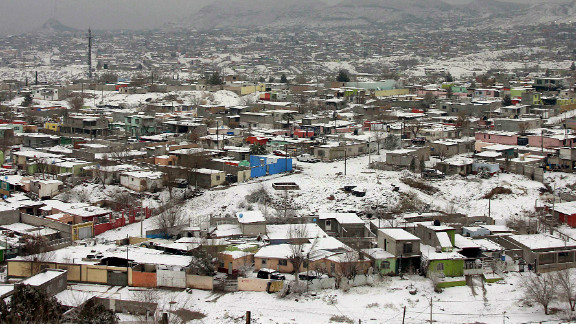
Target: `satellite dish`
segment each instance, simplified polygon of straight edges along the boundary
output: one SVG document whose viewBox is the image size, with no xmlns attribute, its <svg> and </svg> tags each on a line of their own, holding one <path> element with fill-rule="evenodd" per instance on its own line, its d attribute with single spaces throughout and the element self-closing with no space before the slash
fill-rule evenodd
<svg viewBox="0 0 576 324">
<path fill-rule="evenodd" d="M 3 199 L 7 199 L 7 195 L 3 195 Z"/>
<path fill-rule="evenodd" d="M 318 220 L 315 218 L 313 218 L 313 222 L 316 222 Z"/>
<path fill-rule="evenodd" d="M 239 218 L 243 218 L 243 214 L 241 212 L 238 216 Z"/>
</svg>

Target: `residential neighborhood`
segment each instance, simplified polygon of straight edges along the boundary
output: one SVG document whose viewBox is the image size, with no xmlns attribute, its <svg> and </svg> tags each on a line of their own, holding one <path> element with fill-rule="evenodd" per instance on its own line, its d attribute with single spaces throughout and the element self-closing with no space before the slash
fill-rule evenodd
<svg viewBox="0 0 576 324">
<path fill-rule="evenodd" d="M 0 323 L 87 323 L 86 315 L 101 323 L 568 323 L 575 321 L 576 273 L 576 44 L 575 23 L 563 16 L 553 21 L 520 21 L 544 10 L 541 4 L 488 3 L 493 10 L 442 2 L 439 7 L 410 0 L 406 6 L 374 4 L 301 5 L 300 12 L 270 4 L 256 13 L 275 18 L 255 26 L 234 19 L 256 15 L 251 3 L 244 8 L 222 8 L 220 0 L 199 9 L 189 21 L 173 21 L 155 29 L 71 28 L 53 18 L 35 31 L 0 36 Z M 353 16 L 373 7 L 376 30 Z M 26 303 L 40 305 L 38 314 L 26 315 Z M 401 21 L 389 15 L 389 9 L 411 18 Z M 223 22 L 204 28 L 214 14 Z M 487 20 L 480 23 L 470 12 L 482 12 Z M 560 15 L 552 3 L 546 14 Z M 215 12 L 238 11 L 223 18 Z"/>
</svg>

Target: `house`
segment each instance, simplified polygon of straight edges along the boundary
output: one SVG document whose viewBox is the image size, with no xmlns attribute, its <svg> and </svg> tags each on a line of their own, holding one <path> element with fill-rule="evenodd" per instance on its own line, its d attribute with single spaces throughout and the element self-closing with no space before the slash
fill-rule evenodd
<svg viewBox="0 0 576 324">
<path fill-rule="evenodd" d="M 196 169 L 191 171 L 191 177 L 193 178 L 193 182 L 198 186 L 205 188 L 210 188 L 225 184 L 226 180 L 226 173 L 223 171 L 204 168 Z"/>
<path fill-rule="evenodd" d="M 397 264 L 397 260 L 395 256 L 381 248 L 372 248 L 368 249 L 362 249 L 361 251 L 364 256 L 371 260 L 373 264 L 373 268 L 378 272 L 383 275 L 393 274 L 397 274 L 398 265 Z"/>
<path fill-rule="evenodd" d="M 466 226 L 462 227 L 462 235 L 466 237 L 483 237 L 489 235 L 490 235 L 490 231 L 488 229 L 478 226 Z"/>
<path fill-rule="evenodd" d="M 522 258 L 536 273 L 561 270 L 567 268 L 571 268 L 576 267 L 576 242 L 570 240 L 566 241 L 547 234 L 529 234 L 527 235 L 519 235 L 499 236 L 496 242 L 504 247 L 508 250 L 513 250 L 518 258 Z"/>
<path fill-rule="evenodd" d="M 449 226 L 441 225 L 440 221 L 436 221 L 430 222 L 426 222 L 418 223 L 415 229 L 415 235 L 421 239 L 422 244 L 428 245 L 439 248 L 442 251 L 451 251 L 454 246 L 455 232 L 455 228 Z"/>
<path fill-rule="evenodd" d="M 292 158 L 284 157 L 270 157 L 250 155 L 250 162 L 251 172 L 250 177 L 254 178 L 286 172 L 291 172 L 293 169 L 293 162 Z"/>
<path fill-rule="evenodd" d="M 14 192 L 17 191 L 26 191 L 23 189 L 27 186 L 25 184 L 31 177 L 25 177 L 18 175 L 6 175 L 0 177 L 0 193 L 3 197 L 4 195 L 9 196 Z"/>
<path fill-rule="evenodd" d="M 466 258 L 462 255 L 454 251 L 444 252 L 429 245 L 421 244 L 420 248 L 422 253 L 421 258 L 421 270 L 428 278 L 439 277 L 441 278 L 446 277 L 460 277 L 464 276 L 465 260 Z"/>
<path fill-rule="evenodd" d="M 64 188 L 64 182 L 57 180 L 31 179 L 30 182 L 30 192 L 37 196 L 40 200 L 49 199 L 59 194 Z"/>
<path fill-rule="evenodd" d="M 60 129 L 62 133 L 71 134 L 83 134 L 93 136 L 98 136 L 96 135 L 104 136 L 108 135 L 109 129 L 109 120 L 102 116 L 98 115 L 89 115 L 78 114 L 74 115 L 70 115 L 65 117 L 62 125 Z"/>
<path fill-rule="evenodd" d="M 338 237 L 365 237 L 367 230 L 365 222 L 354 213 L 319 213 L 317 223 L 321 229 L 331 236 Z"/>
<path fill-rule="evenodd" d="M 223 251 L 218 254 L 218 271 L 221 272 L 237 275 L 241 270 L 251 268 L 254 264 L 254 253 L 247 252 L 243 251 Z"/>
<path fill-rule="evenodd" d="M 315 156 L 323 161 L 331 161 L 337 159 L 343 159 L 348 157 L 352 157 L 362 155 L 368 153 L 368 143 L 362 142 L 354 142 L 350 143 L 348 142 L 344 143 L 335 143 L 322 145 L 315 147 L 313 152 L 314 156 Z"/>
<path fill-rule="evenodd" d="M 139 192 L 148 191 L 152 191 L 154 192 L 162 188 L 164 183 L 163 174 L 162 172 L 146 171 L 130 171 L 121 174 L 120 179 L 120 184 L 125 187 L 132 190 Z"/>
<path fill-rule="evenodd" d="M 459 140 L 440 139 L 427 144 L 428 147 L 430 147 L 430 154 L 433 156 L 438 156 L 442 158 L 448 158 L 457 155 L 466 153 L 473 152 L 474 148 L 474 140 Z"/>
<path fill-rule="evenodd" d="M 299 242 L 307 242 L 316 238 L 325 238 L 329 236 L 316 224 L 305 223 L 307 224 L 291 224 L 269 225 L 266 226 L 266 232 L 265 237 L 272 245 L 277 244 L 283 244 Z"/>
<path fill-rule="evenodd" d="M 454 157 L 441 161 L 436 164 L 435 168 L 440 171 L 446 175 L 462 175 L 464 176 L 472 173 L 472 167 L 474 160 L 470 158 L 463 157 Z"/>
<path fill-rule="evenodd" d="M 266 232 L 266 221 L 264 215 L 259 211 L 245 211 L 236 213 L 236 216 L 241 229 L 243 235 L 248 236 L 258 236 Z"/>
<path fill-rule="evenodd" d="M 290 273 L 312 270 L 333 275 L 341 274 L 347 266 L 361 267 L 363 273 L 372 265 L 369 259 L 352 251 L 352 249 L 336 239 L 331 237 L 319 237 L 294 244 L 283 244 L 269 245 L 262 248 L 254 255 L 254 265 L 256 269 L 266 268 L 275 270 L 285 273 Z M 294 269 L 294 265 L 288 260 L 295 255 L 301 255 L 304 259 L 299 269 Z"/>
<path fill-rule="evenodd" d="M 386 228 L 377 230 L 377 239 L 378 247 L 391 254 L 396 260 L 395 264 L 396 268 L 392 269 L 395 273 L 415 272 L 415 270 L 419 268 L 420 256 L 420 245 L 421 239 L 401 228 Z"/>
<path fill-rule="evenodd" d="M 564 223 L 571 227 L 576 227 L 576 200 L 571 202 L 567 202 L 557 203 L 553 205 L 552 211 L 554 215 L 554 218 L 558 219 L 559 223 Z"/>
<path fill-rule="evenodd" d="M 134 115 L 130 116 L 125 116 L 125 128 L 126 132 L 132 136 L 138 137 L 144 135 L 152 135 L 156 133 L 156 126 L 155 117 L 151 116 L 139 115 Z"/>
<path fill-rule="evenodd" d="M 386 153 L 386 164 L 399 167 L 405 168 L 409 168 L 413 165 L 417 169 L 421 164 L 421 162 L 429 160 L 430 156 L 430 149 L 427 147 L 423 147 L 419 148 L 409 148 L 396 150 Z"/>
</svg>

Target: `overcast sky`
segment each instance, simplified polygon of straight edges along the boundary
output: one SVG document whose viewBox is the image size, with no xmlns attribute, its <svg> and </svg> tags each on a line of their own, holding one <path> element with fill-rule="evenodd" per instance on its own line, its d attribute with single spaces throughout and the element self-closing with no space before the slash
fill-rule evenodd
<svg viewBox="0 0 576 324">
<path fill-rule="evenodd" d="M 122 28 L 133 29 L 152 28 L 177 19 L 183 19 L 189 16 L 199 9 L 216 0 L 0 0 L 0 34 L 7 34 L 20 33 L 33 30 L 39 27 L 50 18 L 55 18 L 64 24 L 74 28 L 85 29 L 89 27 L 96 29 L 117 29 Z M 547 0 L 507 0 L 517 2 L 524 2 L 545 1 Z M 444 0 L 448 2 L 469 2 L 472 0 Z M 322 0 L 329 4 L 335 4 L 340 0 Z"/>
</svg>

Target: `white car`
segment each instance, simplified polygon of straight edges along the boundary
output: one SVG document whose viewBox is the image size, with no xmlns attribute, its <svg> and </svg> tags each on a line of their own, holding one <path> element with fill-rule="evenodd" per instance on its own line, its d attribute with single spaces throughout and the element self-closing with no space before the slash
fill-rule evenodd
<svg viewBox="0 0 576 324">
<path fill-rule="evenodd" d="M 319 159 L 310 154 L 303 154 L 299 156 L 298 155 L 297 160 L 301 162 L 305 162 L 314 163 L 319 162 Z"/>
</svg>

